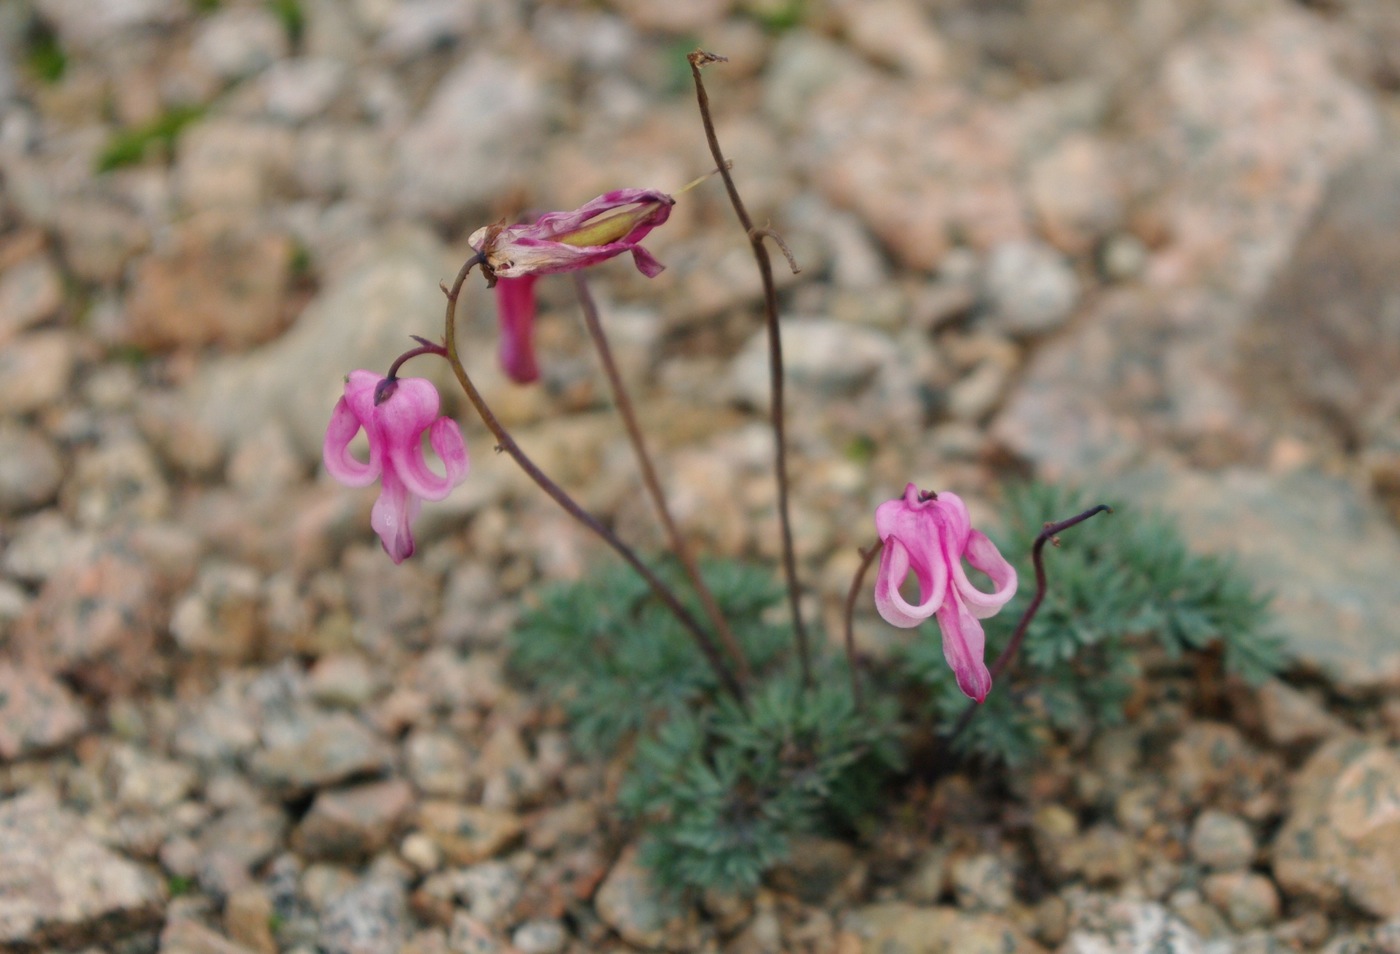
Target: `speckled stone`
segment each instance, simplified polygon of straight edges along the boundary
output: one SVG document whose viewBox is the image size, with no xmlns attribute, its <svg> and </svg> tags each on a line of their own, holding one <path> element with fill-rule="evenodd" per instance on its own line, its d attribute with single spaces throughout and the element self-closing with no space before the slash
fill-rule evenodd
<svg viewBox="0 0 1400 954">
<path fill-rule="evenodd" d="M 161 660 L 155 650 L 155 634 L 162 612 L 162 596 L 152 564 L 137 553 L 127 539 L 107 541 L 100 550 L 57 568 L 15 627 L 21 659 L 39 668 L 71 676 L 82 686 L 105 694 L 130 690 L 155 672 Z"/>
<path fill-rule="evenodd" d="M 20 415 L 51 407 L 64 397 L 70 385 L 78 360 L 77 339 L 68 331 L 40 330 L 28 332 L 0 348 L 0 406 L 8 415 Z"/>
<path fill-rule="evenodd" d="M 371 877 L 357 883 L 329 900 L 324 909 L 317 939 L 320 950 L 326 954 L 370 954 L 398 950 L 408 934 L 409 924 L 405 888 L 391 878 Z"/>
<path fill-rule="evenodd" d="M 160 934 L 160 954 L 257 954 L 254 950 L 237 943 L 196 921 L 185 918 L 171 918 Z"/>
<path fill-rule="evenodd" d="M 920 906 L 899 902 L 890 902 L 870 905 L 852 910 L 842 918 L 842 927 L 858 937 L 867 951 L 877 951 L 883 954 L 1026 954 L 1040 954 L 1044 949 L 1028 937 L 1008 919 L 998 914 L 971 914 L 946 906 Z"/>
<path fill-rule="evenodd" d="M 339 711 L 328 713 L 311 711 L 265 728 L 266 745 L 254 754 L 251 766 L 253 775 L 265 784 L 277 790 L 290 793 L 302 793 L 337 783 L 358 775 L 374 774 L 385 768 L 391 761 L 392 753 L 386 741 L 349 713 Z"/>
<path fill-rule="evenodd" d="M 10 949 L 72 947 L 113 941 L 135 928 L 158 924 L 163 893 L 155 875 L 109 850 L 88 831 L 80 817 L 61 807 L 50 793 L 34 791 L 0 803 L 0 856 L 6 860 L 0 868 L 0 945 Z"/>
<path fill-rule="evenodd" d="M 1285 746 L 1300 745 L 1319 741 L 1346 731 L 1346 724 L 1328 711 L 1314 696 L 1299 690 L 1275 678 L 1259 686 L 1258 695 L 1263 730 L 1274 743 Z"/>
<path fill-rule="evenodd" d="M 1248 823 L 1239 817 L 1215 810 L 1207 810 L 1197 817 L 1190 834 L 1189 847 L 1194 860 L 1205 867 L 1220 871 L 1234 871 L 1248 867 L 1253 861 L 1256 850 L 1256 843 Z"/>
<path fill-rule="evenodd" d="M 1206 949 L 1201 938 L 1182 920 L 1162 905 L 1152 902 L 1117 899 L 1101 895 L 1081 895 L 1071 897 L 1071 933 L 1059 950 L 1060 954 L 1185 954 L 1205 954 Z"/>
<path fill-rule="evenodd" d="M 417 816 L 417 826 L 432 839 L 448 860 L 457 865 L 469 865 L 491 858 L 515 842 L 523 833 L 524 825 L 520 817 L 513 813 L 444 801 L 426 801 L 420 806 Z"/>
<path fill-rule="evenodd" d="M 1293 783 L 1290 810 L 1274 842 L 1274 876 L 1286 893 L 1305 895 L 1329 904 L 1344 899 L 1381 918 L 1400 916 L 1400 760 L 1392 749 L 1350 736 L 1328 742 L 1307 762 Z"/>
<path fill-rule="evenodd" d="M 22 239 L 12 240 L 0 246 L 0 343 L 7 342 L 18 333 L 51 317 L 61 306 L 63 292 L 60 275 L 51 258 L 37 248 L 39 243 Z M 20 246 L 28 244 L 29 250 Z"/>
<path fill-rule="evenodd" d="M 74 739 L 87 725 L 86 715 L 77 701 L 65 687 L 46 672 L 30 667 L 18 667 L 8 662 L 0 661 L 0 760 L 14 760 L 63 747 Z"/>
<path fill-rule="evenodd" d="M 681 949 L 686 934 L 694 927 L 695 912 L 661 893 L 652 874 L 640 865 L 636 849 L 630 848 L 623 852 L 594 895 L 594 905 L 599 918 L 630 944 L 645 948 Z"/>
<path fill-rule="evenodd" d="M 1202 891 L 1206 898 L 1224 913 L 1232 926 L 1242 932 L 1265 926 L 1277 920 L 1281 909 L 1281 902 L 1278 890 L 1269 878 L 1259 873 L 1243 871 L 1230 871 L 1211 875 L 1202 882 Z"/>
<path fill-rule="evenodd" d="M 387 845 L 413 808 L 415 797 L 411 786 L 400 778 L 320 792 L 293 834 L 293 846 L 307 858 L 356 861 L 373 855 Z"/>
</svg>

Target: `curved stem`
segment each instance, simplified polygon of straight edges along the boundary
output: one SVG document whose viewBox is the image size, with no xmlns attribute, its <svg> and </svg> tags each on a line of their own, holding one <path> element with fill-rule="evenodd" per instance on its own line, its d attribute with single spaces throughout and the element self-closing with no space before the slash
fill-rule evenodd
<svg viewBox="0 0 1400 954">
<path fill-rule="evenodd" d="M 508 454 L 542 490 L 576 520 L 608 543 L 648 584 L 656 595 L 691 634 L 725 689 L 741 702 L 745 698 L 743 688 L 723 662 L 718 647 L 674 593 L 632 550 L 550 478 L 525 454 L 491 410 L 465 370 L 456 347 L 455 324 L 456 303 L 462 286 L 471 269 L 481 262 L 481 255 L 475 255 L 463 264 L 450 288 L 442 286 L 447 302 L 445 318 L 445 343 L 446 357 L 459 383 L 482 420 L 498 442 L 497 449 Z"/>
<path fill-rule="evenodd" d="M 854 575 L 845 603 L 844 619 L 845 645 L 850 673 L 851 689 L 856 711 L 860 713 L 863 709 L 863 696 L 858 672 L 853 629 L 854 607 L 864 578 L 876 555 L 880 553 L 884 544 L 882 539 L 870 547 L 860 550 L 862 560 Z"/>
<path fill-rule="evenodd" d="M 993 682 L 1004 673 L 1018 652 L 1024 640 L 1031 622 L 1041 606 L 1047 591 L 1047 580 L 1043 562 L 1043 548 L 1047 542 L 1059 546 L 1057 534 L 1084 521 L 1101 512 L 1113 512 L 1110 506 L 1100 504 L 1063 521 L 1046 524 L 1038 535 L 1032 547 L 1032 555 L 1037 587 L 1035 595 L 1022 614 L 1011 639 L 989 669 Z M 978 703 L 974 702 L 968 706 L 949 736 L 950 742 L 963 732 L 978 708 Z"/>
<path fill-rule="evenodd" d="M 784 419 L 784 373 L 777 298 L 771 260 L 763 240 L 772 230 L 756 230 L 739 194 L 718 140 L 701 74 L 702 66 L 725 59 L 697 49 L 688 56 L 697 96 L 698 105 L 709 149 L 723 181 L 732 206 L 749 240 L 762 282 L 770 358 L 771 420 L 775 438 L 775 466 L 785 574 L 796 642 L 805 686 L 810 686 L 812 680 L 809 643 L 800 605 L 800 587 L 798 579 L 788 497 L 788 476 Z"/>
<path fill-rule="evenodd" d="M 628 437 L 638 461 L 643 483 L 669 539 L 672 549 L 691 583 L 711 624 L 735 667 L 740 684 L 748 685 L 752 677 L 749 663 L 712 592 L 702 578 L 697 564 L 684 537 L 674 521 L 638 422 L 633 404 L 620 375 L 586 280 L 582 273 L 575 273 L 574 279 L 586 328 L 597 351 L 617 409 L 623 421 Z"/>
<path fill-rule="evenodd" d="M 411 337 L 421 345 L 402 354 L 391 364 L 383 379 L 376 386 L 374 393 L 374 403 L 377 407 L 392 394 L 396 387 L 398 372 L 402 365 L 412 358 L 426 354 L 445 356 L 446 352 L 443 346 L 435 344 L 421 337 L 415 335 Z"/>
</svg>

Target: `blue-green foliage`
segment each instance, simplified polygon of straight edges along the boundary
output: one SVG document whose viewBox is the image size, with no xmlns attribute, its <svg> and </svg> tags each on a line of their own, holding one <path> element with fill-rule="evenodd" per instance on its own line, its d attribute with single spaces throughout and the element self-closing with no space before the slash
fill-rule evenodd
<svg viewBox="0 0 1400 954">
<path fill-rule="evenodd" d="M 828 665 L 822 677 L 806 693 L 792 668 L 762 682 L 743 707 L 727 696 L 714 706 L 680 713 L 640 745 L 620 798 L 628 815 L 649 822 L 642 858 L 664 883 L 673 887 L 706 886 L 732 890 L 752 890 L 769 867 L 786 857 L 791 835 L 851 826 L 871 805 L 876 785 L 901 763 L 890 729 L 894 715 L 893 700 L 882 699 L 864 716 L 855 712 L 845 666 Z"/>
<path fill-rule="evenodd" d="M 558 693 L 568 713 L 575 742 L 583 751 L 608 755 L 633 734 L 717 695 L 718 680 L 689 633 L 651 593 L 647 584 L 626 566 L 614 565 L 583 582 L 552 585 L 545 590 L 539 606 L 525 615 L 515 634 L 512 662 L 520 673 Z M 761 672 L 790 647 L 789 630 L 763 621 L 763 610 L 781 600 L 781 591 L 765 571 L 730 563 L 710 563 L 702 570 L 752 664 Z M 687 591 L 680 573 L 669 570 L 662 573 L 679 593 Z M 697 619 L 704 619 L 696 605 L 690 606 Z"/>
<path fill-rule="evenodd" d="M 550 587 L 517 628 L 512 661 L 517 671 L 560 700 L 569 713 L 575 743 L 584 751 L 611 756 L 632 740 L 636 747 L 620 792 L 621 808 L 644 827 L 643 859 L 665 884 L 679 888 L 751 889 L 788 852 L 792 836 L 817 831 L 850 830 L 873 805 L 901 758 L 894 731 L 900 695 L 883 676 L 923 685 L 942 727 L 951 731 L 968 709 L 944 661 L 936 626 L 907 643 L 892 672 L 867 673 L 867 711 L 855 710 L 845 659 L 818 651 L 812 686 L 804 692 L 791 653 L 791 633 L 784 622 L 782 589 L 765 570 L 716 561 L 703 571 L 756 672 L 744 706 L 728 696 L 688 634 L 631 571 L 618 565 L 587 581 Z M 1050 589 L 1016 662 L 954 742 L 960 750 L 1010 764 L 1027 762 L 1057 732 L 1080 734 L 1117 721 L 1138 678 L 1138 651 L 1152 640 L 1172 655 L 1219 645 L 1227 670 L 1255 681 L 1276 672 L 1284 662 L 1280 646 L 1266 631 L 1266 602 L 1222 559 L 1192 555 L 1170 522 L 1121 508 L 1063 532 L 1063 546 L 1044 551 Z M 1082 512 L 1090 501 L 1069 491 L 1033 485 L 1011 491 L 999 546 L 1021 573 L 1021 593 L 987 627 L 989 660 L 1004 648 L 1035 588 L 1030 546 L 1044 524 Z M 677 592 L 689 592 L 682 575 L 671 566 L 662 572 Z"/>
<path fill-rule="evenodd" d="M 1136 651 L 1150 639 L 1172 655 L 1220 644 L 1226 669 L 1256 683 L 1278 671 L 1285 661 L 1279 641 L 1268 632 L 1267 600 L 1225 559 L 1192 554 L 1170 520 L 1119 506 L 1114 514 L 1097 516 L 1064 532 L 1062 547 L 1045 547 L 1044 558 L 1049 585 L 1047 595 L 1027 634 L 1017 661 L 956 741 L 961 749 L 1016 765 L 1032 756 L 1050 729 L 1076 732 L 1119 721 L 1138 672 Z M 1080 493 L 1042 485 L 1016 487 L 1008 494 L 1005 531 L 997 536 L 998 547 L 1017 567 L 1022 586 L 1012 603 L 986 625 L 989 660 L 1001 651 L 1034 592 L 1034 572 L 1030 557 L 1032 544 L 1044 524 L 1074 515 L 1094 503 Z M 955 724 L 968 706 L 948 673 L 935 627 L 927 626 L 925 638 L 909 641 L 901 657 L 909 673 L 932 689 L 934 704 L 946 727 Z"/>
<path fill-rule="evenodd" d="M 586 750 L 610 753 L 631 737 L 638 743 L 619 797 L 625 812 L 645 826 L 644 860 L 667 886 L 750 890 L 773 864 L 785 857 L 792 835 L 849 826 L 866 810 L 900 756 L 893 740 L 894 702 L 878 698 L 861 714 L 854 708 L 846 662 L 819 652 L 812 686 L 804 691 L 791 652 L 791 630 L 763 620 L 782 600 L 782 591 L 765 571 L 731 563 L 711 563 L 702 571 L 757 674 L 744 706 L 720 691 L 717 679 L 685 631 L 650 595 L 645 584 L 621 567 L 584 582 L 551 588 L 518 629 L 512 662 L 519 671 L 564 699 L 577 745 Z M 677 573 L 667 572 L 679 592 L 685 588 Z"/>
</svg>

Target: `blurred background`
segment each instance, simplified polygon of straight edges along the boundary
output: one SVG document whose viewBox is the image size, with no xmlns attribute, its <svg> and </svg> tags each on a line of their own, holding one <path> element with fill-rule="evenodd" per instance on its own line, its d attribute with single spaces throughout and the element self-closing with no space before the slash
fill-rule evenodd
<svg viewBox="0 0 1400 954">
<path fill-rule="evenodd" d="M 428 358 L 406 369 L 438 380 L 465 427 L 474 470 L 449 501 L 424 508 L 415 558 L 394 568 L 368 528 L 373 492 L 341 489 L 320 472 L 320 439 L 348 371 L 381 370 L 417 336 L 441 336 L 443 295 L 476 227 L 633 186 L 674 190 L 711 169 L 684 54 L 698 46 L 730 58 L 705 73 L 720 136 L 753 217 L 784 235 L 802 272 L 781 268 L 797 545 L 814 615 L 831 623 L 873 526 L 873 507 L 912 482 L 965 495 L 979 520 L 994 519 L 1001 482 L 1026 476 L 1091 485 L 1173 513 L 1200 547 L 1231 554 L 1278 595 L 1279 619 L 1304 672 L 1328 693 L 1374 702 L 1400 686 L 1400 383 L 1400 6 L 1392 0 L 820 0 L 3 0 L 0 13 L 0 763 L 0 844 L 24 876 L 1 874 L 0 943 L 80 945 L 126 929 L 195 938 L 208 921 L 255 949 L 269 940 L 245 923 L 290 891 L 278 945 L 390 951 L 437 917 L 354 866 L 386 855 L 408 872 L 496 853 L 400 837 L 423 797 L 474 801 L 514 844 L 523 813 L 566 774 L 557 736 L 500 673 L 499 645 L 532 587 L 611 559 L 513 470 Z M 670 222 L 645 241 L 668 270 L 648 281 L 621 259 L 589 273 L 682 522 L 708 553 L 772 560 L 778 554 L 759 278 L 718 180 L 681 195 Z M 497 368 L 494 303 L 474 277 L 461 309 L 464 357 L 487 397 L 540 465 L 645 548 L 660 542 L 564 277 L 540 282 L 539 384 L 517 388 Z M 105 874 L 64 912 L 22 889 L 69 847 Z M 306 812 L 346 779 L 368 779 L 371 824 L 338 843 Z M 326 932 L 333 906 L 380 912 L 389 947 L 358 947 Z M 872 653 L 891 636 L 863 610 L 860 638 Z M 76 832 L 75 810 L 97 820 L 102 843 Z M 473 914 L 488 935 L 522 923 Z M 318 858 L 342 864 L 304 885 Z"/>
</svg>

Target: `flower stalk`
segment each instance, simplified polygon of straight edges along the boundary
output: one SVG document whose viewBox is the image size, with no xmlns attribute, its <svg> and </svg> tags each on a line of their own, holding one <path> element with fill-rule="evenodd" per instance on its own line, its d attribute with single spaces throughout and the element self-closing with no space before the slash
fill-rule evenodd
<svg viewBox="0 0 1400 954">
<path fill-rule="evenodd" d="M 472 381 L 461 360 L 456 345 L 456 307 L 462 286 L 471 270 L 484 260 L 479 251 L 463 264 L 450 287 L 440 286 L 447 298 L 444 336 L 445 356 L 466 396 L 497 441 L 497 449 L 509 455 L 533 482 L 577 521 L 605 541 L 636 572 L 645 580 L 654 593 L 691 634 L 725 690 L 741 702 L 746 698 L 744 688 L 723 660 L 719 647 L 674 593 L 640 558 L 637 554 L 550 478 L 526 455 L 493 412 Z"/>
<path fill-rule="evenodd" d="M 575 273 L 575 284 L 586 329 L 597 351 L 605 376 L 609 383 L 615 406 L 621 418 L 639 465 L 643 483 L 666 533 L 672 550 L 700 600 L 702 608 L 735 668 L 739 682 L 747 686 L 753 677 L 748 660 L 708 585 L 704 581 L 687 541 L 674 520 L 649 453 L 630 397 L 619 372 L 586 280 L 582 273 Z"/>
<path fill-rule="evenodd" d="M 727 61 L 724 57 L 697 49 L 688 55 L 701 119 L 709 148 L 735 213 L 749 240 L 762 282 L 770 358 L 771 422 L 775 440 L 775 471 L 784 568 L 793 626 L 804 686 L 811 686 L 812 676 L 809 641 L 800 603 L 801 591 L 797 571 L 789 504 L 789 481 L 786 451 L 783 360 L 778 305 L 771 258 L 764 243 L 764 237 L 777 237 L 770 228 L 756 229 L 740 196 L 719 143 L 701 73 L 702 68 L 712 63 Z M 795 263 L 784 245 L 778 240 L 795 271 Z"/>
<path fill-rule="evenodd" d="M 877 541 L 874 545 L 860 550 L 861 561 L 855 573 L 845 602 L 844 613 L 844 641 L 850 675 L 852 697 L 857 712 L 864 712 L 863 693 L 859 676 L 853 626 L 855 607 L 865 576 L 870 566 L 883 547 L 883 541 Z"/>
<path fill-rule="evenodd" d="M 1032 558 L 1036 579 L 1036 592 L 1020 618 L 1011 639 L 989 668 L 993 681 L 1004 673 L 1019 651 L 1031 623 L 1043 602 L 1047 591 L 1047 580 L 1043 559 L 1043 549 L 1047 542 L 1056 547 L 1060 545 L 1058 534 L 1100 513 L 1113 513 L 1112 508 L 1104 504 L 1099 504 L 1062 521 L 1046 524 L 1032 545 Z M 968 706 L 948 737 L 950 742 L 955 739 L 966 729 L 978 708 L 975 703 Z"/>
</svg>

